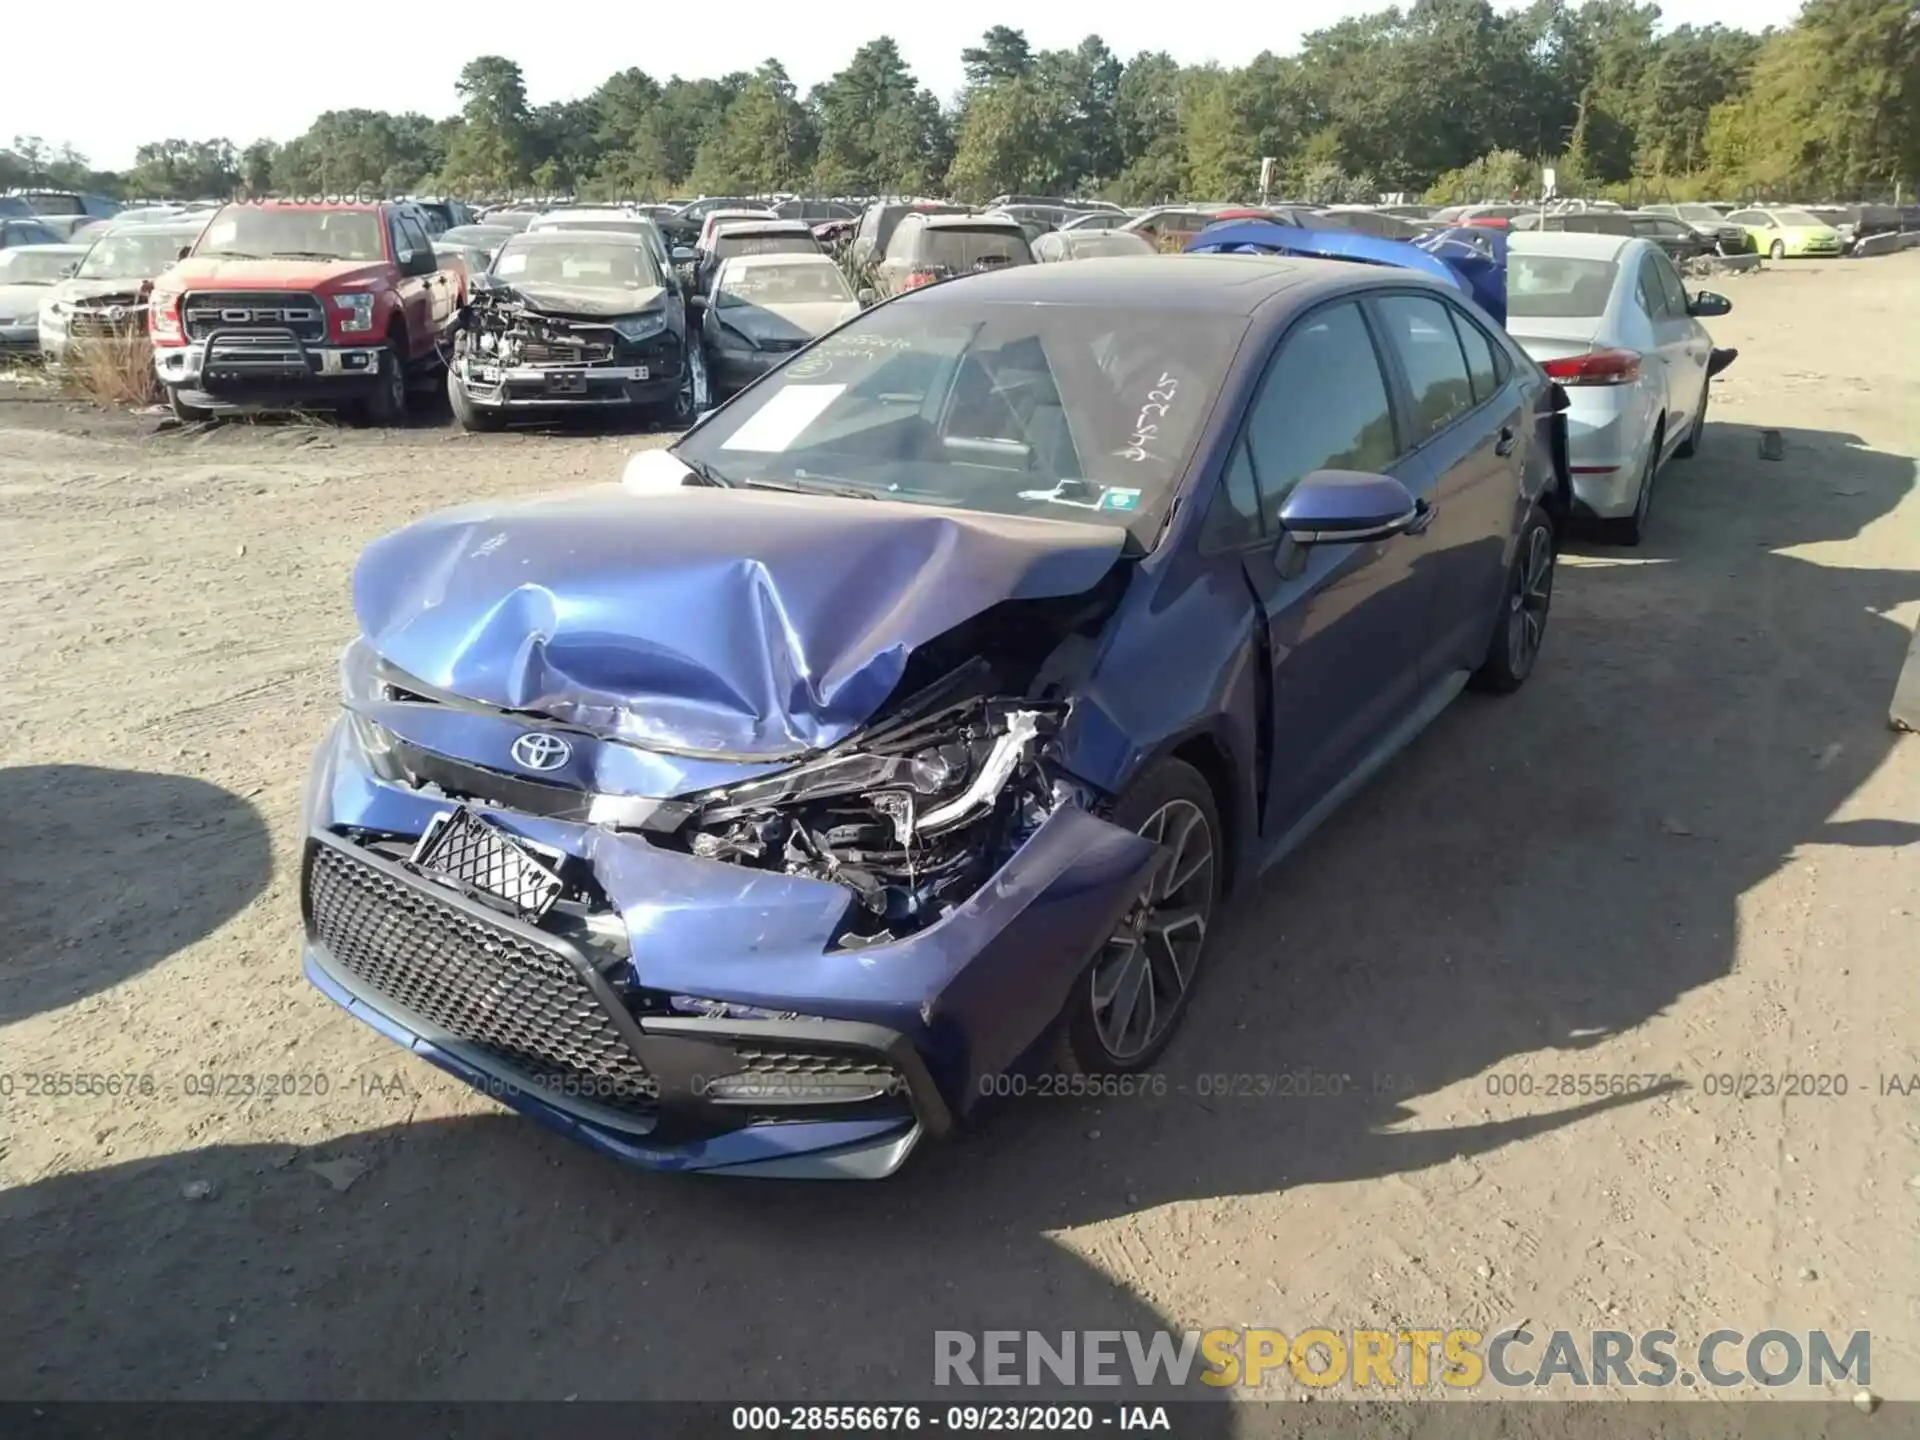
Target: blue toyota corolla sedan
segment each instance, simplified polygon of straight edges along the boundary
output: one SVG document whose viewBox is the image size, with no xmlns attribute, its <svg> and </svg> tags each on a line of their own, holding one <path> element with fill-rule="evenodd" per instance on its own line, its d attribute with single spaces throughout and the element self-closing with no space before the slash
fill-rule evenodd
<svg viewBox="0 0 1920 1440">
<path fill-rule="evenodd" d="M 343 656 L 344 707 L 310 777 L 302 874 L 306 974 L 333 999 L 411 1050 L 525 1113 L 622 1159 L 659 1168 L 763 1175 L 876 1177 L 895 1171 L 921 1139 L 963 1124 L 1012 1074 L 1136 1072 L 1162 1053 L 1202 978 L 1219 906 L 1295 845 L 1468 685 L 1510 692 L 1535 668 L 1548 616 L 1567 477 L 1555 388 L 1459 285 L 1385 265 L 1224 253 L 1019 267 L 927 286 L 859 315 L 705 418 L 672 449 L 636 455 L 622 483 L 433 515 L 370 546 L 353 579 L 361 636 Z"/>
</svg>

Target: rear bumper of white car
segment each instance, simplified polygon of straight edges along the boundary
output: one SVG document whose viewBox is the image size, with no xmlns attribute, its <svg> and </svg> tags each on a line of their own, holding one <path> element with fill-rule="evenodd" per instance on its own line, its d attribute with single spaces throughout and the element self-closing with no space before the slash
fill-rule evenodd
<svg viewBox="0 0 1920 1440">
<path fill-rule="evenodd" d="M 1600 518 L 1621 518 L 1634 512 L 1656 417 L 1641 385 L 1568 387 L 1570 405 L 1567 415 L 1569 463 L 1576 510 Z"/>
</svg>

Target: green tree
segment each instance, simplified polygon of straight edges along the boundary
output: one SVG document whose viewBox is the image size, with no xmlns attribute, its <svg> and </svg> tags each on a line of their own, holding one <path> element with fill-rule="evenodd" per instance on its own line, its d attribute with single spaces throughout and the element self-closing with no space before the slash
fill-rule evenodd
<svg viewBox="0 0 1920 1440">
<path fill-rule="evenodd" d="M 693 185 L 706 192 L 739 191 L 763 193 L 790 188 L 812 167 L 815 135 L 811 118 L 799 102 L 793 84 L 778 60 L 768 59 L 740 90 L 711 137 L 699 149 L 693 170 Z"/>
<path fill-rule="evenodd" d="M 462 98 L 462 128 L 450 145 L 441 171 L 444 185 L 458 193 L 504 194 L 525 183 L 532 160 L 531 118 L 522 74 L 517 63 L 500 56 L 481 56 L 464 65 L 454 88 Z"/>
<path fill-rule="evenodd" d="M 138 146 L 134 166 L 127 179 L 127 189 L 137 196 L 175 198 L 228 198 L 240 180 L 239 159 L 230 140 L 191 141 L 171 139 Z"/>
<path fill-rule="evenodd" d="M 922 193 L 932 188 L 946 169 L 941 159 L 946 144 L 945 127 L 936 98 L 914 80 L 892 38 L 883 36 L 858 48 L 848 66 L 812 92 L 809 103 L 817 118 L 818 150 L 814 173 L 815 187 L 830 193 Z"/>
</svg>

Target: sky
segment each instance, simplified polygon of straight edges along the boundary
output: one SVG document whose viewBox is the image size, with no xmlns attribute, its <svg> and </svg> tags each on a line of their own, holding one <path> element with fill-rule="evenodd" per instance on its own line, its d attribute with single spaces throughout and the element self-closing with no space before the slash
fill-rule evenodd
<svg viewBox="0 0 1920 1440">
<path fill-rule="evenodd" d="M 1241 64 L 1262 50 L 1289 53 L 1303 35 L 1348 16 L 1385 8 L 1378 0 L 1293 0 L 1243 9 L 1233 4 L 1107 0 L 1098 6 L 915 3 L 867 8 L 832 1 L 740 0 L 713 8 L 570 0 L 549 8 L 534 0 L 457 0 L 457 4 L 391 7 L 353 0 L 324 11 L 277 10 L 232 0 L 195 0 L 187 11 L 109 0 L 87 5 L 82 25 L 63 6 L 20 0 L 5 21 L 6 50 L 16 59 L 0 82 L 0 145 L 21 134 L 71 144 L 99 168 L 126 169 L 139 143 L 164 138 L 286 141 L 327 109 L 417 110 L 436 118 L 458 110 L 454 82 L 464 62 L 483 52 L 503 54 L 521 64 L 533 105 L 586 95 L 610 74 L 635 65 L 658 78 L 716 76 L 778 57 L 802 92 L 841 68 L 860 43 L 890 33 L 921 82 L 948 100 L 961 86 L 960 52 L 995 23 L 1022 29 L 1035 49 L 1068 48 L 1094 30 L 1124 59 L 1144 50 L 1166 50 L 1182 63 Z M 1791 21 L 1799 0 L 1666 0 L 1664 23 L 1723 24 L 1755 30 Z M 99 44 L 103 36 L 127 37 L 129 43 Z"/>
</svg>

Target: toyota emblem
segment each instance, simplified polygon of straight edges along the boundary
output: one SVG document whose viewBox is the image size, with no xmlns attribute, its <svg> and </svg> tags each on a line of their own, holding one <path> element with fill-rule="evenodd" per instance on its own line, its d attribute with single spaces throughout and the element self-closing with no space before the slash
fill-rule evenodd
<svg viewBox="0 0 1920 1440">
<path fill-rule="evenodd" d="M 124 322 L 127 317 L 127 309 L 123 306 L 116 305 L 109 308 L 106 316 L 111 323 L 118 324 Z"/>
<path fill-rule="evenodd" d="M 556 770 L 567 763 L 572 754 L 572 745 L 560 736 L 540 731 L 524 733 L 513 741 L 510 752 L 513 759 L 524 768 L 539 772 Z"/>
</svg>

